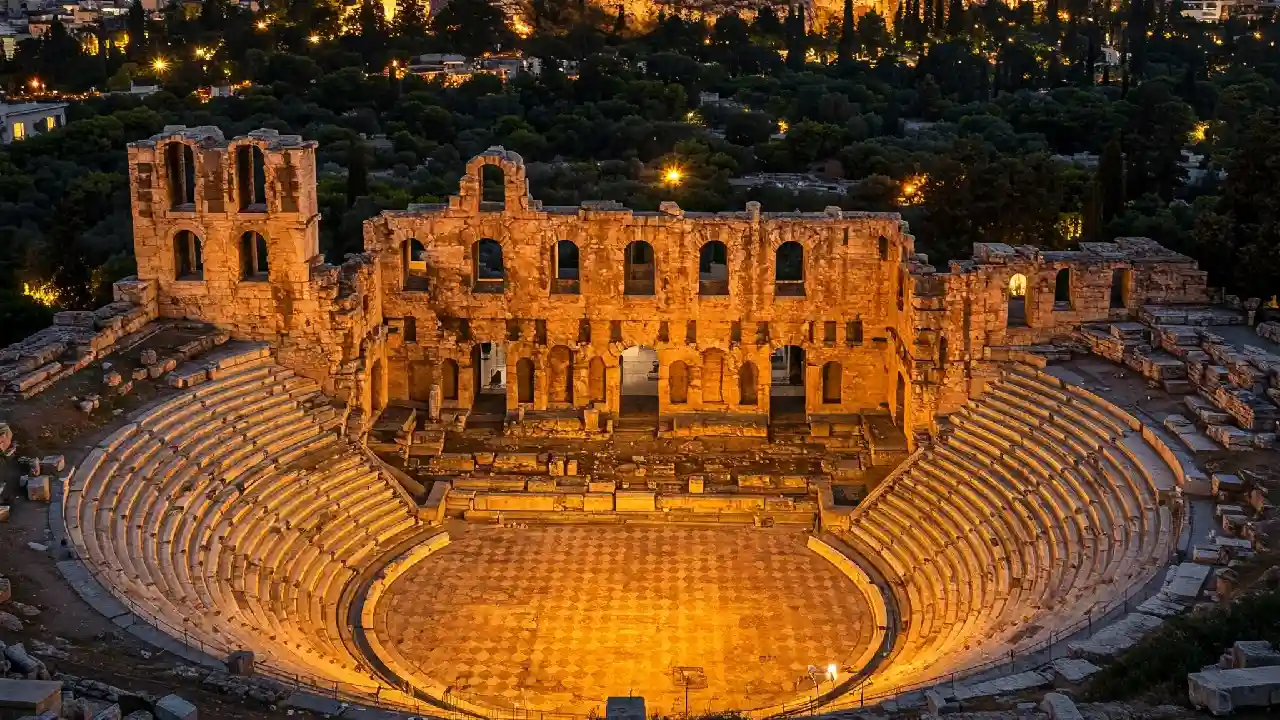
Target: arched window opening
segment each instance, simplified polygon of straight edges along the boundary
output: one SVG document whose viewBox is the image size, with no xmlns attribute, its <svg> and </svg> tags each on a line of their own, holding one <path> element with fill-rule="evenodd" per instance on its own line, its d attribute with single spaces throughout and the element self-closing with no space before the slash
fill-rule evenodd
<svg viewBox="0 0 1280 720">
<path fill-rule="evenodd" d="M 1054 310 L 1066 310 L 1071 308 L 1071 270 L 1067 268 L 1063 268 L 1058 271 L 1056 276 L 1055 283 Z"/>
<path fill-rule="evenodd" d="M 779 297 L 801 297 L 805 296 L 804 277 L 804 248 L 797 242 L 789 241 L 780 245 L 775 252 L 775 295 Z"/>
<path fill-rule="evenodd" d="M 949 360 L 949 350 L 947 337 L 941 336 L 938 342 L 938 357 L 939 365 L 945 368 L 945 367 Z"/>
<path fill-rule="evenodd" d="M 481 211 L 503 211 L 505 207 L 506 188 L 505 183 L 505 173 L 500 166 L 492 164 L 486 164 L 481 166 Z"/>
<path fill-rule="evenodd" d="M 195 163 L 194 154 L 190 146 L 180 142 L 171 142 L 165 146 L 165 158 L 170 205 L 171 209 L 194 211 L 195 197 Z"/>
<path fill-rule="evenodd" d="M 824 404 L 840 404 L 842 394 L 842 368 L 840 363 L 832 361 L 825 364 L 822 369 L 822 400 Z"/>
<path fill-rule="evenodd" d="M 580 260 L 578 246 L 570 240 L 559 240 L 553 248 L 552 265 L 554 271 L 552 285 L 552 293 L 559 294 L 580 294 Z"/>
<path fill-rule="evenodd" d="M 896 305 L 898 310 L 903 310 L 905 306 L 905 295 L 906 273 L 903 269 L 899 268 L 896 277 Z"/>
<path fill-rule="evenodd" d="M 549 391 L 548 402 L 558 404 L 573 404 L 573 355 L 571 350 L 564 346 L 557 346 L 550 352 L 549 365 Z"/>
<path fill-rule="evenodd" d="M 653 249 L 649 243 L 642 241 L 633 241 L 625 248 L 625 259 L 624 294 L 635 296 L 651 296 L 655 294 L 655 261 Z"/>
<path fill-rule="evenodd" d="M 878 253 L 880 261 L 885 261 L 889 260 L 890 247 L 889 240 L 883 236 L 878 237 Z"/>
<path fill-rule="evenodd" d="M 424 291 L 430 289 L 427 274 L 427 257 L 424 245 L 415 238 L 410 238 L 403 243 L 403 266 L 404 270 L 403 283 L 403 289 L 407 291 Z"/>
<path fill-rule="evenodd" d="M 236 181 L 238 193 L 239 209 L 243 212 L 266 212 L 267 208 L 266 194 L 265 159 L 262 150 L 255 145 L 242 145 L 237 148 L 236 159 Z"/>
<path fill-rule="evenodd" d="M 748 361 L 743 364 L 739 371 L 739 404 L 754 406 L 758 404 L 757 377 L 757 373 L 755 365 Z"/>
<path fill-rule="evenodd" d="M 1015 274 L 1010 279 L 1008 286 L 1008 304 L 1007 327 L 1026 327 L 1026 314 L 1025 299 L 1027 287 L 1027 280 L 1024 274 Z"/>
<path fill-rule="evenodd" d="M 717 349 L 710 349 L 703 353 L 702 370 L 702 402 L 717 403 L 723 402 L 723 381 L 724 353 Z"/>
<path fill-rule="evenodd" d="M 532 403 L 534 400 L 534 393 L 535 371 L 533 361 L 528 358 L 521 358 L 517 363 L 516 367 L 517 377 L 517 402 L 522 403 Z"/>
<path fill-rule="evenodd" d="M 473 244 L 475 282 L 472 291 L 480 293 L 502 293 L 505 288 L 505 272 L 502 246 L 497 242 L 488 238 L 484 238 Z"/>
<path fill-rule="evenodd" d="M 776 349 L 770 354 L 769 383 L 768 389 L 771 421 L 778 422 L 804 422 L 807 417 L 807 363 L 805 349 L 797 345 L 787 345 Z"/>
<path fill-rule="evenodd" d="M 182 230 L 177 233 L 174 238 L 175 270 L 175 276 L 177 280 L 203 280 L 202 242 L 192 231 Z"/>
<path fill-rule="evenodd" d="M 676 361 L 670 366 L 669 375 L 669 396 L 671 404 L 682 404 L 687 403 L 689 380 L 689 373 L 687 365 L 681 361 Z"/>
<path fill-rule="evenodd" d="M 240 246 L 241 276 L 242 280 L 259 281 L 267 281 L 269 274 L 268 267 L 268 256 L 267 243 L 261 234 L 249 230 L 241 236 Z"/>
<path fill-rule="evenodd" d="M 443 399 L 446 400 L 456 401 L 459 397 L 459 365 L 454 359 L 445 359 L 442 364 L 441 371 L 441 387 Z"/>
<path fill-rule="evenodd" d="M 589 364 L 588 373 L 588 389 L 591 403 L 603 403 L 607 402 L 606 368 L 603 360 L 598 356 L 592 358 Z"/>
<path fill-rule="evenodd" d="M 729 295 L 729 282 L 727 260 L 727 249 L 724 243 L 717 241 L 711 241 L 704 244 L 700 250 L 699 261 L 699 294 L 703 296 L 724 296 Z"/>
<path fill-rule="evenodd" d="M 1131 270 L 1127 269 L 1117 269 L 1113 271 L 1110 295 L 1110 309 L 1122 309 L 1127 307 L 1132 274 Z"/>
</svg>

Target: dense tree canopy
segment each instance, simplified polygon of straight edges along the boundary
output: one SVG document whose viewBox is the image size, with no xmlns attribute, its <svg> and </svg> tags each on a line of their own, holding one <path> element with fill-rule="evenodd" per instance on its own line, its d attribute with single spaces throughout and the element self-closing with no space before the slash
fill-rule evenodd
<svg viewBox="0 0 1280 720">
<path fill-rule="evenodd" d="M 724 210 L 756 199 L 768 210 L 819 210 L 826 206 L 903 212 L 922 251 L 937 263 L 968 254 L 972 242 L 996 241 L 1064 248 L 1079 240 L 1145 233 L 1200 260 L 1215 283 L 1267 297 L 1280 291 L 1280 207 L 1276 206 L 1280 74 L 1271 19 L 1203 26 L 1147 4 L 1060 0 L 1053 11 L 992 3 L 968 8 L 949 0 L 905 0 L 888 19 L 847 6 L 827 27 L 782 6 L 706 20 L 663 11 L 655 22 L 621 16 L 617 7 L 558 0 L 533 0 L 500 8 L 488 0 L 454 0 L 431 18 L 425 0 L 400 0 L 390 21 L 377 0 L 344 6 L 325 0 L 294 0 L 256 13 L 224 0 L 206 0 L 195 15 L 172 8 L 152 19 L 135 3 L 120 34 L 105 33 L 96 46 L 56 25 L 0 66 L 0 79 L 11 89 L 52 86 L 67 92 L 159 82 L 165 89 L 149 96 L 91 95 L 72 104 L 68 126 L 0 149 L 0 313 L 32 323 L 45 311 L 23 298 L 22 287 L 53 287 L 65 308 L 90 304 L 109 295 L 109 283 L 132 268 L 124 145 L 171 124 L 219 125 L 228 136 L 264 126 L 318 140 L 323 248 L 332 261 L 362 248 L 361 222 L 383 210 L 443 200 L 455 190 L 467 158 L 499 143 L 525 156 L 534 194 L 550 206 L 606 198 L 645 210 L 671 199 L 692 210 Z M 482 53 L 515 48 L 539 59 L 541 72 L 503 79 L 481 72 L 458 84 L 405 72 L 421 52 Z M 764 173 L 807 173 L 824 179 L 824 189 L 730 182 Z M 1130 45 L 1120 65 L 1103 65 L 1103 43 L 1110 36 Z M 237 97 L 202 98 L 198 88 L 245 82 Z M 662 170 L 675 164 L 683 171 L 680 185 L 662 182 Z M 518 4 L 524 19 L 515 26 L 505 12 Z"/>
</svg>

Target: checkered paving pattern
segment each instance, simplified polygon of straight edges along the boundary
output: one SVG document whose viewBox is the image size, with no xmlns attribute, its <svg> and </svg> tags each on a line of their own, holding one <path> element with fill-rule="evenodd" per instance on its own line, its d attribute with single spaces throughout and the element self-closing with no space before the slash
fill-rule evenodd
<svg viewBox="0 0 1280 720">
<path fill-rule="evenodd" d="M 871 614 L 865 600 L 835 568 L 805 547 L 805 533 L 792 530 L 553 526 L 524 529 L 484 528 L 468 533 L 397 579 L 377 608 L 374 630 L 386 648 L 407 665 L 462 696 L 488 705 L 581 713 L 602 708 L 606 696 L 643 694 L 650 713 L 683 712 L 685 692 L 679 677 L 690 677 L 689 704 L 692 711 L 761 707 L 813 691 L 807 667 L 851 663 L 872 640 Z"/>
</svg>

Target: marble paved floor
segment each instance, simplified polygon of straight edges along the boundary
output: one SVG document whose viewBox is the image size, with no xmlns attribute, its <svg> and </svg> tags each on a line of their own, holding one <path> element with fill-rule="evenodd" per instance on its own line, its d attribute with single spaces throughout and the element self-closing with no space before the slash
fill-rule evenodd
<svg viewBox="0 0 1280 720">
<path fill-rule="evenodd" d="M 472 530 L 395 581 L 377 608 L 375 630 L 386 648 L 427 677 L 486 704 L 578 713 L 600 710 L 607 695 L 645 695 L 649 713 L 684 711 L 683 678 L 689 678 L 691 711 L 759 707 L 813 692 L 807 667 L 851 663 L 872 638 L 870 609 L 851 583 L 830 564 L 804 547 L 805 534 L 792 529 L 560 526 L 521 529 L 487 528 Z"/>
</svg>

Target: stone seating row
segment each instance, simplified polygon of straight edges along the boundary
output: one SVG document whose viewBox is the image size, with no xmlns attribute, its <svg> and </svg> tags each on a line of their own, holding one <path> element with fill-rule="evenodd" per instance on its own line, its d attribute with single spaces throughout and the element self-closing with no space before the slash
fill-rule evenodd
<svg viewBox="0 0 1280 720">
<path fill-rule="evenodd" d="M 1029 367 L 1010 364 L 983 393 L 950 418 L 950 428 L 908 468 L 871 494 L 853 513 L 846 539 L 892 585 L 904 623 L 891 657 L 869 683 L 878 692 L 938 678 L 989 661 L 1039 648 L 1087 616 L 1141 586 L 1167 561 L 1175 530 L 1171 513 L 1160 498 L 1176 484 L 1174 473 L 1142 437 L 1139 424 L 1119 409 Z"/>
<path fill-rule="evenodd" d="M 411 500 L 334 429 L 341 420 L 312 382 L 263 358 L 236 366 L 234 371 L 136 413 L 86 457 L 67 492 L 64 515 L 70 542 L 111 592 L 158 621 L 166 632 L 181 633 L 214 654 L 247 648 L 279 670 L 367 687 L 377 683 L 344 646 L 339 630 L 339 603 L 344 587 L 374 559 L 420 529 Z"/>
</svg>

